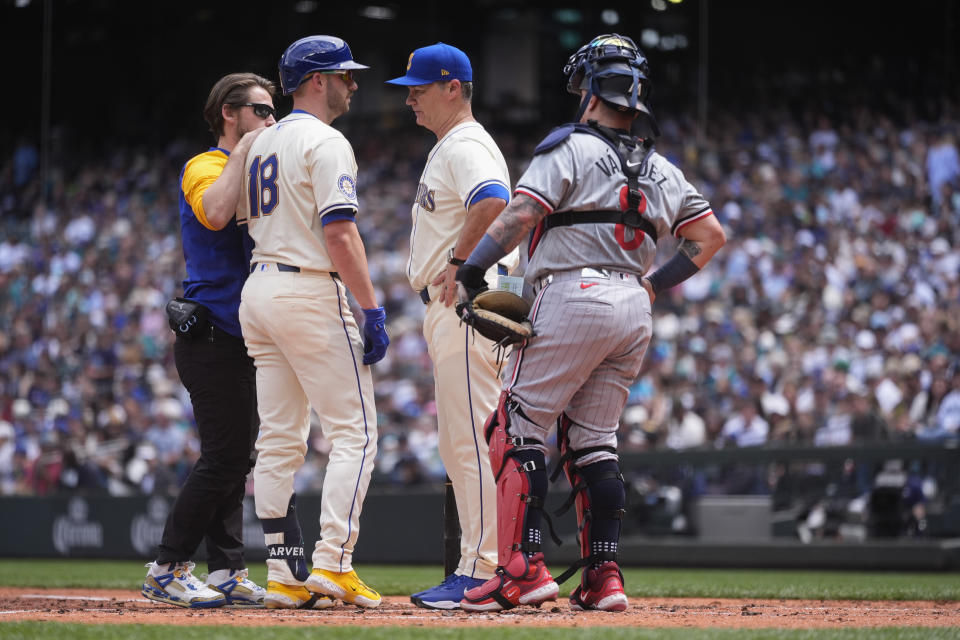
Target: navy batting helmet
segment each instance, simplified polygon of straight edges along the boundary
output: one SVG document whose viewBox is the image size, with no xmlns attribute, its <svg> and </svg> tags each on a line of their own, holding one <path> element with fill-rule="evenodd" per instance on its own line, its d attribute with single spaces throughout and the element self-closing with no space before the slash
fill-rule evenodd
<svg viewBox="0 0 960 640">
<path fill-rule="evenodd" d="M 316 71 L 362 69 L 370 68 L 353 60 L 351 50 L 345 41 L 335 36 L 317 35 L 303 38 L 290 45 L 281 57 L 278 65 L 282 90 L 284 95 L 290 95 L 300 86 L 307 74 Z"/>
<path fill-rule="evenodd" d="M 581 90 L 586 90 L 587 94 L 582 101 L 580 117 L 592 95 L 596 95 L 612 108 L 622 111 L 633 110 L 643 113 L 649 121 L 653 131 L 658 135 L 659 131 L 648 103 L 651 90 L 648 61 L 631 38 L 615 34 L 605 34 L 594 38 L 569 57 L 563 71 L 567 78 L 567 91 L 579 96 Z"/>
</svg>

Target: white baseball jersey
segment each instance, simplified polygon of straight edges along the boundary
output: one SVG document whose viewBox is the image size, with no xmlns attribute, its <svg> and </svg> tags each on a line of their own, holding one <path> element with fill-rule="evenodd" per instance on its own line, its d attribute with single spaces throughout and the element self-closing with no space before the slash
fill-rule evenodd
<svg viewBox="0 0 960 640">
<path fill-rule="evenodd" d="M 446 268 L 449 249 L 454 247 L 466 220 L 467 210 L 489 186 L 500 185 L 509 197 L 510 185 L 507 165 L 497 145 L 480 123 L 468 122 L 455 127 L 439 140 L 430 152 L 421 176 L 412 210 L 413 224 L 410 239 L 410 255 L 407 267 L 407 275 L 412 287 L 418 291 L 424 288 Z M 515 251 L 500 261 L 511 272 L 517 265 L 519 252 Z"/>
<path fill-rule="evenodd" d="M 341 133 L 306 112 L 295 111 L 258 136 L 247 155 L 245 183 L 237 218 L 245 222 L 255 243 L 251 261 L 260 263 L 243 285 L 239 315 L 244 338 L 257 369 L 257 400 L 261 422 L 254 475 L 256 513 L 261 520 L 275 522 L 286 517 L 294 487 L 294 475 L 303 463 L 308 447 L 311 408 L 318 414 L 324 435 L 331 445 L 322 495 L 320 534 L 312 554 L 313 567 L 338 572 L 350 571 L 362 507 L 377 450 L 377 427 L 371 367 L 362 364 L 363 339 L 349 306 L 344 284 L 331 273 L 335 268 L 326 249 L 322 223 L 326 216 L 352 216 L 357 212 L 356 164 L 352 149 Z M 285 584 L 300 584 L 284 559 L 268 558 L 268 579 Z M 285 532 L 264 534 L 267 545 L 289 545 Z"/>
<path fill-rule="evenodd" d="M 615 152 L 603 139 L 587 133 L 573 133 L 553 149 L 534 156 L 527 170 L 518 182 L 516 192 L 532 197 L 552 213 L 560 211 L 620 210 L 621 193 L 626 187 L 627 181 Z M 579 267 L 601 267 L 643 275 L 652 266 L 656 252 L 656 243 L 641 231 L 619 224 L 599 223 L 556 227 L 544 232 L 540 227 L 534 232 L 530 245 L 531 257 L 525 273 L 529 282 L 547 273 Z M 670 234 L 677 236 L 684 226 L 712 214 L 711 206 L 685 178 L 680 170 L 658 153 L 652 152 L 638 185 L 644 196 L 640 211 L 655 227 L 660 237 Z"/>
<path fill-rule="evenodd" d="M 238 208 L 238 222 L 248 224 L 249 232 L 256 245 L 251 259 L 255 262 L 280 263 L 299 267 L 304 270 L 335 271 L 327 252 L 322 229 L 321 219 L 330 212 L 346 210 L 357 212 L 356 162 L 351 145 L 341 133 L 312 115 L 302 111 L 295 111 L 267 129 L 254 142 L 247 156 L 243 195 Z"/>
<path fill-rule="evenodd" d="M 469 327 L 461 322 L 454 309 L 434 300 L 430 302 L 425 314 L 423 332 L 433 364 L 438 428 L 438 448 L 455 493 L 461 530 L 460 561 L 456 573 L 474 578 L 489 579 L 497 567 L 496 509 L 496 490 L 483 431 L 486 419 L 496 408 L 500 387 L 497 358 L 491 342 L 479 335 L 474 336 Z M 510 184 L 507 167 L 499 148 L 479 123 L 469 121 L 454 128 L 438 141 L 428 156 L 412 209 L 413 223 L 407 275 L 414 290 L 421 290 L 446 269 L 449 250 L 454 247 L 466 222 L 470 206 L 486 197 L 509 197 Z M 517 265 L 519 252 L 515 251 L 500 262 L 509 271 Z M 495 277 L 498 268 L 495 264 L 488 277 Z M 430 287 L 431 298 L 439 287 Z"/>
</svg>

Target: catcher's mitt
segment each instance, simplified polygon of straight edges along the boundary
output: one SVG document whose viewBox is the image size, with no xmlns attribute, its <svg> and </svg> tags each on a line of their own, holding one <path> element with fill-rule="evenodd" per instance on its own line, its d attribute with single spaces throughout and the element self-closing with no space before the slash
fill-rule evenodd
<svg viewBox="0 0 960 640">
<path fill-rule="evenodd" d="M 530 304 L 512 292 L 500 290 L 487 290 L 479 293 L 470 301 L 462 302 L 457 305 L 457 312 L 461 319 L 478 333 L 491 340 L 498 346 L 503 347 L 522 342 L 534 335 L 531 323 L 527 318 L 530 310 Z"/>
</svg>

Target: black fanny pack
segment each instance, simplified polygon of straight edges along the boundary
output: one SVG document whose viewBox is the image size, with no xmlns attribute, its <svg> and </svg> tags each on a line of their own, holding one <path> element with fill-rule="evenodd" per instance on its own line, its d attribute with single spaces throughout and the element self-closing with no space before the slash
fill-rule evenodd
<svg viewBox="0 0 960 640">
<path fill-rule="evenodd" d="M 199 303 L 178 297 L 169 301 L 166 306 L 166 312 L 170 328 L 177 334 L 189 338 L 193 338 L 204 333 L 209 325 L 208 317 L 209 313 L 208 309 Z"/>
</svg>

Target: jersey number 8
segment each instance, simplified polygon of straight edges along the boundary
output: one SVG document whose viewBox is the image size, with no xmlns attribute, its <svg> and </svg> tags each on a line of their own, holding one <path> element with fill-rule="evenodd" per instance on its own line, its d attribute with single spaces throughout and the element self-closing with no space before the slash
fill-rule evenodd
<svg viewBox="0 0 960 640">
<path fill-rule="evenodd" d="M 615 230 L 615 237 L 619 245 L 626 250 L 634 250 L 641 246 L 643 240 L 646 234 L 638 228 L 631 227 L 633 236 L 630 240 L 626 240 L 626 233 L 627 229 L 626 225 L 622 223 L 617 223 Z M 624 185 L 619 194 L 619 199 L 621 210 L 628 211 L 628 186 Z M 638 213 L 642 215 L 646 211 L 647 205 L 647 200 L 646 196 L 642 190 L 640 190 L 640 201 L 638 205 Z"/>
<path fill-rule="evenodd" d="M 271 214 L 278 202 L 278 189 L 277 185 L 278 173 L 278 160 L 275 153 L 261 163 L 261 156 L 255 156 L 249 170 L 249 193 L 250 217 L 255 218 Z"/>
</svg>

